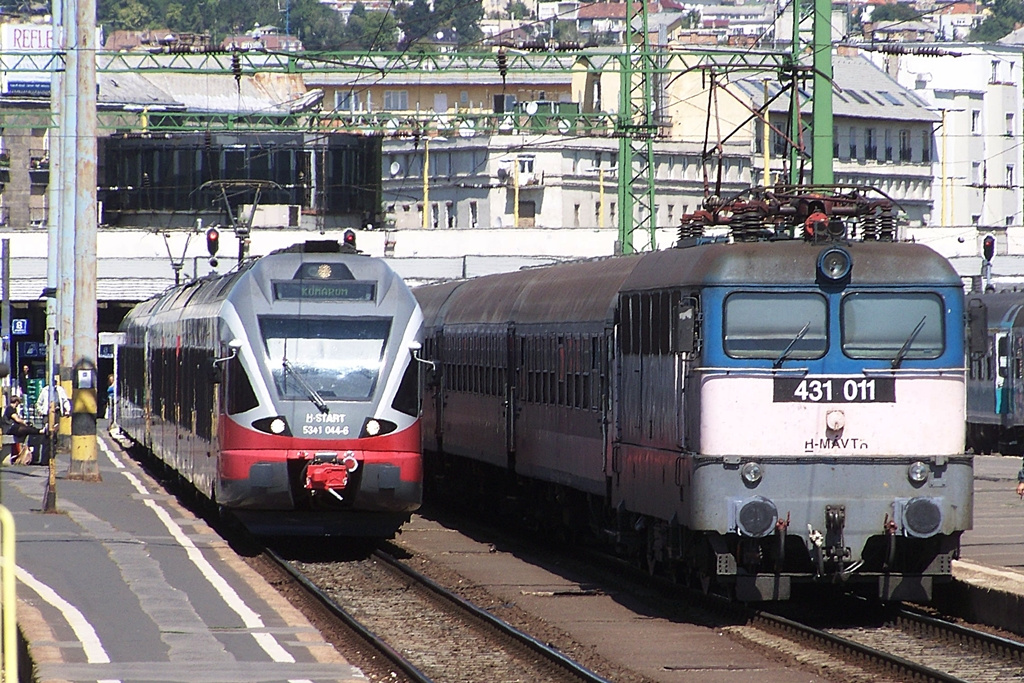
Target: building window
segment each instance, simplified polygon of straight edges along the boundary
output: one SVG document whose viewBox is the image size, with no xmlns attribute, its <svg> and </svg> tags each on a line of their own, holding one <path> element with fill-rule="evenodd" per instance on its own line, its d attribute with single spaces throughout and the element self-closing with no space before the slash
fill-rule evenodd
<svg viewBox="0 0 1024 683">
<path fill-rule="evenodd" d="M 1008 227 L 1013 225 L 1014 224 L 1015 216 L 1013 215 L 1009 215 L 1005 217 L 1005 225 Z"/>
<path fill-rule="evenodd" d="M 469 96 L 468 91 L 460 91 L 460 104 L 468 105 L 469 101 Z"/>
<path fill-rule="evenodd" d="M 931 163 L 931 131 L 927 129 L 922 131 L 922 163 Z"/>
<path fill-rule="evenodd" d="M 840 143 L 839 140 L 839 130 L 837 126 L 833 126 L 833 158 L 838 160 L 839 156 Z M 776 147 L 779 144 L 781 136 L 776 135 Z M 780 154 L 780 152 L 776 152 L 776 154 Z"/>
<path fill-rule="evenodd" d="M 980 215 L 976 214 L 972 216 L 972 225 L 976 225 L 975 226 L 979 225 L 980 221 Z"/>
<path fill-rule="evenodd" d="M 875 132 L 873 128 L 866 128 L 864 134 L 864 141 L 865 145 L 864 150 L 865 160 L 877 160 L 877 150 Z"/>
<path fill-rule="evenodd" d="M 384 109 L 389 111 L 396 110 L 408 110 L 408 90 L 385 90 L 384 95 Z"/>
<path fill-rule="evenodd" d="M 478 206 L 477 201 L 471 200 L 469 204 L 470 212 L 470 227 L 474 229 L 478 227 Z"/>
<path fill-rule="evenodd" d="M 981 166 L 981 162 L 976 161 L 971 163 L 971 184 L 974 186 L 980 186 L 982 182 Z"/>
<path fill-rule="evenodd" d="M 354 112 L 360 110 L 360 98 L 358 93 L 349 90 L 347 91 L 335 91 L 335 110 Z"/>
<path fill-rule="evenodd" d="M 857 129 L 851 126 L 849 130 L 849 158 L 853 160 L 857 159 Z"/>
<path fill-rule="evenodd" d="M 1005 118 L 1005 135 L 1008 137 L 1012 137 L 1014 134 L 1014 113 L 1006 113 Z"/>
<path fill-rule="evenodd" d="M 580 227 L 580 204 L 576 203 L 578 204 L 574 204 L 573 213 L 573 220 L 575 229 Z"/>
<path fill-rule="evenodd" d="M 971 111 L 971 133 L 976 134 L 980 132 L 980 110 L 975 109 Z"/>
<path fill-rule="evenodd" d="M 909 129 L 901 129 L 899 132 L 899 146 L 900 162 L 910 162 L 912 158 L 911 139 L 911 133 Z"/>
<path fill-rule="evenodd" d="M 457 210 L 452 201 L 445 201 L 445 209 L 446 227 L 453 230 L 456 226 Z"/>
<path fill-rule="evenodd" d="M 990 84 L 998 83 L 998 72 L 999 60 L 991 60 Z"/>
<path fill-rule="evenodd" d="M 891 135 L 891 130 L 885 128 L 884 135 L 885 161 L 889 162 L 893 162 L 893 151 Z"/>
<path fill-rule="evenodd" d="M 1006 183 L 1005 183 L 1008 188 L 1013 188 L 1015 185 L 1015 168 L 1013 164 L 1007 164 L 1005 168 L 1005 173 Z"/>
</svg>

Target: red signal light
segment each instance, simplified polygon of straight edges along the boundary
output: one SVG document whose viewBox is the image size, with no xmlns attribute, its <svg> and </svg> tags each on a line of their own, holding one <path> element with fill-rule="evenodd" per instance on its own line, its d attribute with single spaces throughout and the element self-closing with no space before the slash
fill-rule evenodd
<svg viewBox="0 0 1024 683">
<path fill-rule="evenodd" d="M 356 245 L 356 236 L 354 230 L 346 230 L 343 237 L 343 242 L 345 246 L 350 247 L 354 249 Z"/>
<path fill-rule="evenodd" d="M 996 237 L 990 233 L 984 236 L 982 246 L 983 256 L 986 261 L 991 261 L 994 255 L 996 242 Z"/>
<path fill-rule="evenodd" d="M 206 239 L 208 252 L 211 257 L 216 255 L 219 248 L 219 230 L 216 228 L 209 228 L 206 233 Z"/>
</svg>

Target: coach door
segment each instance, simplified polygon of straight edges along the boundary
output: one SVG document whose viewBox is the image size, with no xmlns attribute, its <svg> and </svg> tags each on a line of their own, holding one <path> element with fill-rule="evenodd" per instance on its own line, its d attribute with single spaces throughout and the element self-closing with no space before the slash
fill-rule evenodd
<svg viewBox="0 0 1024 683">
<path fill-rule="evenodd" d="M 504 403 L 506 448 L 509 455 L 509 467 L 514 470 L 516 445 L 515 430 L 518 411 L 517 390 L 520 367 L 514 325 L 508 325 L 505 341 L 504 357 L 499 364 L 500 383 L 504 385 Z"/>
<path fill-rule="evenodd" d="M 433 415 L 425 414 L 424 418 L 429 426 L 432 422 L 434 443 L 433 448 L 439 451 L 443 449 L 444 421 L 444 411 L 447 373 L 445 371 L 447 359 L 445 344 L 445 337 L 443 328 L 437 328 L 433 337 L 429 341 L 430 347 L 428 357 L 435 364 L 429 373 L 430 380 L 427 384 L 429 407 L 426 411 L 432 411 Z"/>
<path fill-rule="evenodd" d="M 1013 412 L 1011 386 L 1009 379 L 1010 367 L 1010 348 L 1011 338 L 1005 331 L 995 334 L 995 370 L 994 374 L 995 390 L 995 411 L 997 415 L 1005 415 Z"/>
</svg>

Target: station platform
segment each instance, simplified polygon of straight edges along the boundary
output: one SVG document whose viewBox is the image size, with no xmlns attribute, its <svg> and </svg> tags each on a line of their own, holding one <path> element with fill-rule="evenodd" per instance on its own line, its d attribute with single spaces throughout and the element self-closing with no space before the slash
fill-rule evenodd
<svg viewBox="0 0 1024 683">
<path fill-rule="evenodd" d="M 19 671 L 20 681 L 147 681 L 203 683 L 251 681 L 351 682 L 367 680 L 310 623 L 228 547 L 206 524 L 182 508 L 104 433 L 100 434 L 98 453 L 100 483 L 66 480 L 67 455 L 58 460 L 55 512 L 43 512 L 49 468 L 44 466 L 5 466 L 0 471 L 2 502 L 13 514 L 16 529 L 17 617 L 19 629 L 29 648 L 35 671 Z"/>
<path fill-rule="evenodd" d="M 105 433 L 101 431 L 98 454 L 101 483 L 66 480 L 66 456 L 58 462 L 56 512 L 42 511 L 49 468 L 40 466 L 7 466 L 0 468 L 0 502 L 13 513 L 16 529 L 18 626 L 28 646 L 35 670 L 21 670 L 20 681 L 147 681 L 199 683 L 281 681 L 304 683 L 367 681 L 363 673 L 353 666 L 297 611 L 230 549 L 224 541 L 166 492 Z M 1024 501 L 1014 493 L 1021 458 L 976 456 L 974 529 L 963 536 L 962 559 L 953 563 L 956 578 L 988 593 L 1024 595 Z M 1018 602 L 1007 607 L 1007 619 L 1019 621 Z"/>
</svg>

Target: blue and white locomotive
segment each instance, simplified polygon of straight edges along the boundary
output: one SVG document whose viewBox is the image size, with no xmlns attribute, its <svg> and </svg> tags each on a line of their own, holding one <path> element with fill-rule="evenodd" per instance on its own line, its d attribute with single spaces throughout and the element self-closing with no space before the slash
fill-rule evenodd
<svg viewBox="0 0 1024 683">
<path fill-rule="evenodd" d="M 579 262 L 416 288 L 424 312 L 425 352 L 438 369 L 423 401 L 426 482 L 460 483 L 455 496 L 477 496 L 494 510 L 496 501 L 528 500 L 523 512 L 540 525 L 612 541 L 638 560 L 746 600 L 787 599 L 795 583 L 836 582 L 888 599 L 929 600 L 934 582 L 949 579 L 961 534 L 972 525 L 973 460 L 964 451 L 965 382 L 962 283 L 948 261 L 924 245 L 892 242 L 891 203 L 853 193 L 765 193 L 692 217 L 678 249 Z M 731 225 L 732 239 L 720 242 L 701 235 L 704 225 Z"/>
</svg>

